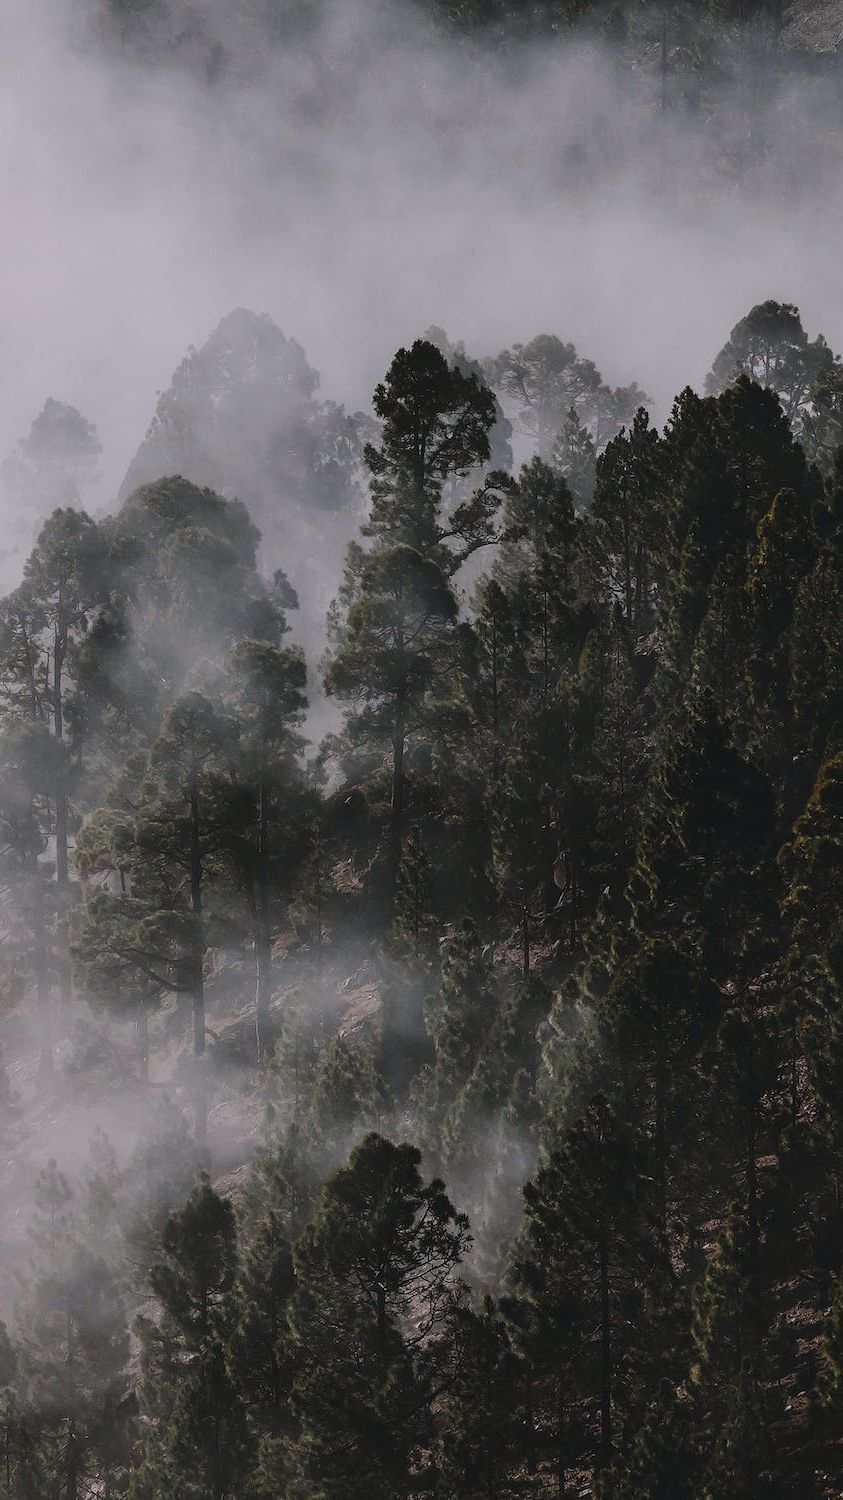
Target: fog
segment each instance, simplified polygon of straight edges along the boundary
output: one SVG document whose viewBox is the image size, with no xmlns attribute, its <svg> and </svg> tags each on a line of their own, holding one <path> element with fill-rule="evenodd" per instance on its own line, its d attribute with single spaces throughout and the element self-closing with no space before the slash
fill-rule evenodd
<svg viewBox="0 0 843 1500">
<path fill-rule="evenodd" d="M 8 452 L 50 394 L 71 403 L 98 425 L 104 448 L 101 504 L 110 502 L 178 359 L 236 305 L 267 312 L 322 373 L 322 395 L 363 406 L 395 348 L 435 321 L 479 355 L 547 329 L 575 342 L 613 384 L 637 379 L 663 414 L 676 389 L 701 380 L 732 323 L 754 302 L 769 296 L 799 303 L 806 327 L 843 344 L 843 292 L 838 271 L 843 200 L 830 77 L 792 78 L 787 68 L 770 68 L 708 120 L 705 111 L 659 113 L 652 68 L 629 68 L 587 42 L 492 54 L 439 33 L 401 7 L 342 3 L 329 12 L 314 37 L 264 55 L 256 27 L 229 6 L 207 7 L 206 24 L 228 47 L 227 60 L 209 83 L 205 53 L 174 49 L 169 59 L 107 45 L 94 7 L 51 0 L 6 0 L 0 18 L 0 175 L 3 204 L 0 451 Z"/>
<path fill-rule="evenodd" d="M 240 1257 L 308 1225 L 327 1179 L 369 1131 L 414 1145 L 472 1223 L 463 1269 L 473 1292 L 535 1294 L 517 1262 L 546 1164 L 545 1240 L 578 1247 L 532 1280 L 563 1291 L 546 1343 L 541 1315 L 514 1316 L 505 1347 L 527 1363 L 523 1488 L 534 1483 L 533 1404 L 560 1451 L 594 1399 L 567 1281 L 597 1329 L 588 1216 L 599 1229 L 601 1348 L 607 1259 L 630 1257 L 615 1293 L 634 1379 L 661 1389 L 667 1308 L 652 1293 L 670 1266 L 676 1346 L 685 1349 L 703 1239 L 739 1194 L 784 1219 L 769 1164 L 791 1164 L 801 1116 L 839 1242 L 838 1136 L 823 1146 L 822 958 L 800 934 L 786 947 L 794 884 L 777 928 L 773 907 L 810 839 L 792 813 L 839 755 L 840 650 L 839 389 L 826 412 L 822 376 L 841 374 L 826 345 L 790 344 L 795 443 L 772 393 L 740 381 L 662 438 L 639 416 L 600 466 L 596 457 L 647 396 L 659 424 L 684 386 L 699 388 L 734 324 L 765 298 L 799 306 L 805 330 L 843 352 L 843 108 L 831 60 L 773 44 L 753 23 L 714 35 L 709 14 L 690 4 L 695 59 L 678 41 L 660 78 L 657 24 L 681 27 L 683 4 L 628 5 L 627 42 L 594 31 L 501 40 L 433 24 L 433 0 L 6 0 L 0 7 L 0 732 L 0 1411 L 7 1489 L 31 1495 L 29 1417 L 62 1494 L 104 1493 L 162 1451 L 180 1463 L 167 1408 L 222 1332 L 233 1371 L 242 1311 L 290 1267 L 234 1285 L 180 1346 L 160 1270 L 177 1240 L 169 1232 L 201 1165 L 237 1207 Z M 248 1421 L 299 1487 L 309 1412 L 288 1402 L 309 1339 L 269 1320 L 272 1386 L 283 1363 L 290 1390 Z M 826 1264 L 811 1251 L 804 1278 L 817 1307 L 781 1307 L 804 1330 L 831 1300 Z M 87 1287 L 126 1310 L 90 1326 L 99 1419 L 83 1362 Z M 403 1369 L 381 1337 L 382 1270 L 376 1272 L 377 1344 L 401 1406 Z M 808 1196 L 791 1246 L 822 1244 Z M 564 378 L 529 380 L 561 338 Z M 670 1358 L 669 1381 L 692 1393 L 696 1374 Z M 184 1492 L 170 1469 L 140 1495 Z M 469 1394 L 497 1381 L 494 1349 Z M 190 1493 L 243 1491 L 190 1478 Z M 801 1402 L 798 1372 L 775 1383 Z"/>
</svg>

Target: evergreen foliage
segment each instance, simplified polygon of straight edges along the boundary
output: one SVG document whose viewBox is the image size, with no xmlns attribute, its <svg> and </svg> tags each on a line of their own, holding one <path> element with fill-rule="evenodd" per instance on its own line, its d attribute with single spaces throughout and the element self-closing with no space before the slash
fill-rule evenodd
<svg viewBox="0 0 843 1500">
<path fill-rule="evenodd" d="M 546 334 L 482 363 L 437 329 L 398 352 L 374 395 L 375 423 L 317 403 L 315 371 L 269 321 L 236 314 L 163 396 L 145 453 L 191 450 L 192 424 L 219 410 L 213 473 L 137 474 L 119 510 L 94 522 L 69 494 L 44 522 L 20 583 L 0 604 L 0 1117 L 15 1163 L 21 1142 L 47 1164 L 20 1188 L 34 1222 L 8 1214 L 0 1289 L 0 1490 L 31 1499 L 383 1500 L 591 1493 L 606 1500 L 717 1500 L 809 1494 L 840 1455 L 843 1136 L 843 651 L 840 628 L 843 488 L 834 356 L 786 304 L 763 304 L 735 327 L 703 394 L 680 392 L 664 431 L 653 425 L 636 386 L 613 392 L 570 342 Z M 336 522 L 346 572 L 329 613 L 323 681 L 341 708 L 312 760 L 305 739 L 325 715 L 311 661 L 288 637 L 296 595 L 283 572 L 264 578 L 248 507 L 199 484 L 253 470 L 253 505 L 270 458 L 247 447 L 275 433 L 274 467 Z M 102 1091 L 119 1125 L 75 1172 L 77 1131 Z M 66 418 L 79 440 L 79 489 L 95 458 L 95 433 Z M 530 449 L 512 474 L 509 417 Z M 357 502 L 357 461 L 368 470 L 370 510 Z M 42 1142 L 68 1128 L 53 1161 Z M 673 7 L 666 30 L 691 23 Z"/>
</svg>

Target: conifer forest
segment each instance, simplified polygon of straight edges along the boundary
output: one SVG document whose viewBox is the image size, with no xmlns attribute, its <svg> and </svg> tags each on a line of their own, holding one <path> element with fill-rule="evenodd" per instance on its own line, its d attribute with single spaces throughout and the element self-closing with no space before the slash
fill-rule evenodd
<svg viewBox="0 0 843 1500">
<path fill-rule="evenodd" d="M 840 1500 L 843 1495 L 843 4 L 828 0 L 5 0 L 0 17 L 0 268 L 0 1500 Z"/>
</svg>

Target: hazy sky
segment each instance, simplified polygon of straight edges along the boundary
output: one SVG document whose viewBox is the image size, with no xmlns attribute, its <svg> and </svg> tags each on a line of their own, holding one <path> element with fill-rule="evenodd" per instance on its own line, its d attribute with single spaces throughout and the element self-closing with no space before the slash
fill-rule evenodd
<svg viewBox="0 0 843 1500">
<path fill-rule="evenodd" d="M 573 340 L 615 384 L 635 379 L 664 406 L 682 383 L 699 383 L 733 322 L 754 302 L 769 296 L 798 302 L 808 327 L 843 348 L 843 281 L 839 275 L 843 190 L 822 89 L 801 92 L 762 78 L 752 110 L 731 123 L 734 139 L 767 141 L 762 164 L 741 180 L 735 174 L 732 149 L 702 121 L 661 125 L 639 76 L 581 48 L 508 57 L 508 70 L 421 31 L 392 4 L 379 13 L 346 0 L 313 56 L 289 53 L 261 69 L 256 37 L 241 30 L 244 47 L 222 82 L 210 89 L 178 67 L 154 69 L 70 40 L 67 16 L 82 36 L 83 0 L 4 0 L 0 12 L 0 171 L 3 193 L 0 452 L 25 431 L 47 394 L 72 402 L 99 425 L 105 448 L 106 495 L 113 492 L 179 357 L 235 305 L 267 312 L 305 347 L 329 395 L 361 406 L 397 346 L 436 321 L 479 354 L 547 330 Z"/>
</svg>

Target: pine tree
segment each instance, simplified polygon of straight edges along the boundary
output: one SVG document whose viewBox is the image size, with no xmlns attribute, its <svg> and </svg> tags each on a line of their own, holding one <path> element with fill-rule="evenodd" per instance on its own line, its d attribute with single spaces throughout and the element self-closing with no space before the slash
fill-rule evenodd
<svg viewBox="0 0 843 1500">
<path fill-rule="evenodd" d="M 34 994 L 37 1016 L 41 1084 L 48 1084 L 53 1071 L 54 1022 L 52 999 L 51 916 L 50 888 L 41 857 L 47 846 L 48 828 L 43 799 L 54 782 L 57 745 L 42 724 L 32 723 L 20 726 L 10 726 L 0 738 L 0 867 L 5 897 L 7 928 L 7 954 L 11 947 L 12 970 L 8 977 L 13 989 Z"/>
<path fill-rule="evenodd" d="M 85 513 L 58 508 L 42 527 L 35 547 L 26 563 L 23 583 L 0 609 L 0 697 L 8 719 L 48 726 L 56 742 L 55 754 L 41 757 L 44 828 L 55 849 L 55 891 L 51 900 L 52 956 L 57 982 L 60 1026 L 67 1027 L 72 987 L 68 935 L 68 916 L 73 896 L 69 853 L 72 817 L 70 794 L 80 778 L 79 744 L 67 744 L 71 711 L 75 658 L 105 587 L 105 543 L 100 529 Z"/>
<path fill-rule="evenodd" d="M 661 516 L 659 504 L 660 456 L 658 432 L 650 426 L 646 410 L 642 407 L 637 411 L 629 433 L 623 431 L 610 442 L 598 462 L 592 512 L 604 528 L 612 593 L 621 603 L 627 628 L 641 634 L 650 622 L 653 558 Z"/>
<path fill-rule="evenodd" d="M 509 750 L 492 810 L 492 830 L 495 870 L 499 893 L 505 908 L 514 917 L 520 945 L 522 975 L 526 978 L 530 972 L 534 929 L 543 919 L 558 841 L 554 836 L 549 806 L 550 796 L 546 781 L 547 767 L 544 756 L 534 740 L 525 735 Z"/>
<path fill-rule="evenodd" d="M 741 373 L 764 386 L 773 388 L 781 400 L 786 415 L 794 425 L 798 423 L 814 383 L 834 365 L 834 356 L 822 336 L 810 341 L 802 325 L 797 307 L 769 300 L 755 306 L 731 331 L 729 339 L 717 356 L 706 382 L 706 391 L 711 394 L 718 393 Z"/>
<path fill-rule="evenodd" d="M 53 1159 L 39 1177 L 35 1189 L 36 1220 L 33 1226 L 35 1254 L 23 1282 L 17 1317 L 19 1380 L 32 1446 L 28 1461 L 41 1475 L 46 1493 L 59 1493 L 71 1500 L 81 1500 L 88 1487 L 106 1486 L 125 1471 L 129 1454 L 131 1407 L 128 1397 L 129 1332 L 116 1277 L 110 1266 L 85 1245 L 73 1207 L 73 1192 Z"/>
<path fill-rule="evenodd" d="M 477 727 L 477 744 L 487 783 L 494 789 L 498 787 L 506 751 L 511 744 L 513 724 L 525 694 L 525 664 L 513 609 L 509 597 L 495 578 L 482 580 L 475 595 L 474 634 L 477 644 L 474 668 L 469 680 L 468 690 Z"/>
<path fill-rule="evenodd" d="M 297 732 L 305 710 L 306 667 L 302 653 L 260 641 L 242 640 L 232 649 L 227 663 L 237 727 L 236 788 L 226 787 L 220 798 L 220 813 L 231 813 L 224 821 L 223 854 L 244 901 L 255 960 L 255 1032 L 257 1064 L 265 1063 L 269 1044 L 269 1012 L 272 989 L 273 910 L 281 897 L 289 895 L 309 847 L 309 806 L 301 765 L 301 741 Z"/>
<path fill-rule="evenodd" d="M 495 1012 L 492 963 L 488 951 L 484 949 L 475 925 L 470 919 L 465 919 L 459 930 L 444 949 L 441 990 L 435 1005 L 431 1010 L 431 1021 L 438 1068 L 446 1093 L 465 1082 Z"/>
<path fill-rule="evenodd" d="M 607 1038 L 617 1055 L 624 1060 L 624 1085 L 629 1113 L 647 1128 L 652 1156 L 653 1206 L 661 1234 L 667 1236 L 671 1213 L 684 1214 L 701 1193 L 701 1182 L 690 1175 L 706 1090 L 700 1071 L 700 1054 L 707 1043 L 710 1047 L 722 1006 L 721 998 L 704 971 L 700 972 L 698 951 L 669 944 L 656 937 L 641 941 L 625 961 L 620 960 L 600 1007 Z"/>
<path fill-rule="evenodd" d="M 236 1227 L 231 1203 L 217 1195 L 204 1171 L 184 1206 L 170 1214 L 161 1233 L 162 1257 L 150 1271 L 150 1285 L 162 1308 L 167 1328 L 190 1351 L 200 1348 L 216 1329 L 227 1296 L 233 1284 L 237 1266 Z"/>
<path fill-rule="evenodd" d="M 245 1411 L 228 1370 L 224 1346 L 218 1338 L 204 1345 L 179 1386 L 164 1437 L 166 1452 L 164 1476 L 171 1493 L 188 1500 L 232 1500 L 241 1493 L 249 1452 Z"/>
<path fill-rule="evenodd" d="M 767 941 L 774 916 L 773 811 L 769 782 L 734 748 L 711 695 L 706 693 L 689 713 L 678 735 L 663 727 L 663 742 L 644 808 L 635 867 L 629 886 L 636 929 L 642 933 L 683 935 L 701 944 L 707 973 L 721 981 L 734 976 L 743 962 L 750 968 Z"/>
<path fill-rule="evenodd" d="M 630 1323 L 641 1289 L 659 1256 L 646 1231 L 646 1209 L 639 1196 L 642 1183 L 636 1164 L 635 1141 L 600 1095 L 587 1106 L 579 1120 L 562 1134 L 559 1144 L 525 1189 L 526 1224 L 515 1254 L 513 1274 L 515 1288 L 527 1305 L 514 1313 L 524 1329 L 525 1352 L 537 1364 L 551 1360 L 559 1412 L 556 1422 L 556 1449 L 560 1471 L 565 1472 L 571 1453 L 567 1413 L 571 1403 L 584 1397 L 597 1405 L 598 1452 L 603 1464 L 610 1460 L 615 1436 L 617 1407 L 623 1407 L 624 1363 L 628 1350 Z"/>
<path fill-rule="evenodd" d="M 393 943 L 399 956 L 421 968 L 426 968 L 433 962 L 437 949 L 438 925 L 435 913 L 429 860 L 419 826 L 415 824 L 410 827 L 404 842 L 398 867 L 392 927 Z"/>
<path fill-rule="evenodd" d="M 364 533 L 391 545 L 404 544 L 426 557 L 435 555 L 444 542 L 460 536 L 459 526 L 470 517 L 470 505 L 464 506 L 443 527 L 439 519 L 442 485 L 449 475 L 468 471 L 490 458 L 489 433 L 495 419 L 495 397 L 474 373 L 468 374 L 449 366 L 434 345 L 418 339 L 409 350 L 399 349 L 382 384 L 377 385 L 373 405 L 383 424 L 380 445 L 368 445 L 364 453 L 372 475 L 372 513 Z M 469 534 L 463 537 L 463 545 L 469 544 Z"/>
<path fill-rule="evenodd" d="M 371 552 L 352 551 L 339 609 L 335 611 L 325 680 L 329 692 L 352 704 L 346 727 L 351 737 L 391 752 L 390 832 L 387 883 L 390 903 L 405 830 L 407 745 L 429 728 L 436 680 L 456 662 L 456 602 L 449 579 L 466 556 L 494 537 L 492 519 L 501 498 L 495 473 L 445 520 L 441 513 L 443 486 L 450 475 L 463 474 L 489 459 L 489 431 L 495 419 L 495 399 L 476 377 L 451 369 L 435 346 L 418 340 L 409 350 L 399 350 L 373 400 L 383 424 L 380 446 L 367 445 L 365 455 L 372 477 L 372 511 L 364 533 L 375 540 Z"/>
<path fill-rule="evenodd" d="M 80 956 L 105 984 L 115 981 L 122 968 L 132 977 L 127 997 L 143 1011 L 143 997 L 173 991 L 190 999 L 192 1021 L 197 1144 L 204 1150 L 207 1143 L 207 1096 L 201 1062 L 206 1050 L 204 961 L 208 944 L 207 895 L 213 859 L 225 844 L 232 818 L 243 810 L 226 795 L 220 801 L 219 790 L 231 786 L 224 776 L 223 757 L 236 740 L 236 726 L 218 703 L 196 691 L 179 697 L 165 716 L 161 732 L 151 748 L 129 818 L 120 807 L 90 825 L 80 839 L 80 854 L 86 874 L 118 872 L 125 890 L 113 897 L 94 891 L 77 940 Z"/>
<path fill-rule="evenodd" d="M 816 1383 L 822 1405 L 838 1418 L 843 1405 L 843 1276 L 839 1276 L 834 1284 L 823 1350 L 823 1365 Z"/>
<path fill-rule="evenodd" d="M 342 635 L 330 660 L 326 677 L 327 691 L 354 705 L 346 728 L 356 738 L 391 750 L 390 824 L 392 875 L 394 881 L 406 824 L 406 746 L 429 727 L 432 691 L 438 674 L 445 672 L 455 653 L 456 602 L 449 585 L 438 564 L 405 545 L 393 545 L 368 554 L 360 578 L 359 592 L 348 612 Z"/>
<path fill-rule="evenodd" d="M 595 1493 L 602 1500 L 694 1500 L 698 1492 L 700 1463 L 691 1441 L 692 1434 L 687 1401 L 680 1398 L 671 1382 L 663 1380 L 640 1425 L 631 1437 L 628 1450 L 598 1477 Z"/>
<path fill-rule="evenodd" d="M 295 1460 L 306 1481 L 337 1500 L 390 1500 L 406 1489 L 429 1418 L 429 1393 L 414 1353 L 440 1327 L 449 1305 L 452 1276 L 468 1244 L 467 1222 L 455 1212 L 438 1180 L 424 1184 L 419 1171 L 420 1153 L 411 1146 L 396 1146 L 376 1135 L 369 1135 L 326 1183 L 317 1215 L 295 1248 L 297 1287 L 290 1313 L 297 1370 L 291 1405 L 301 1425 Z"/>
<path fill-rule="evenodd" d="M 717 706 L 723 722 L 738 721 L 745 711 L 747 658 L 751 649 L 748 597 L 743 584 L 744 560 L 730 553 L 715 571 L 708 594 L 708 606 L 691 652 L 690 671 L 695 692 L 710 692 Z"/>
<path fill-rule="evenodd" d="M 463 1303 L 454 1305 L 448 1334 L 454 1345 L 455 1376 L 449 1387 L 444 1404 L 437 1479 L 438 1492 L 447 1500 L 495 1500 L 509 1492 L 509 1481 L 520 1460 L 523 1436 L 517 1409 L 517 1387 L 520 1374 L 504 1322 L 491 1299 L 486 1296 L 480 1313 Z"/>
<path fill-rule="evenodd" d="M 825 1190 L 813 1205 L 818 1228 L 824 1221 L 835 1259 L 843 1206 L 840 1163 L 843 1146 L 843 1122 L 839 1105 L 843 1068 L 843 1009 L 840 1002 L 843 955 L 840 921 L 841 849 L 843 842 L 843 754 L 831 756 L 821 767 L 804 811 L 794 824 L 792 840 L 781 849 L 779 860 L 788 885 L 783 910 L 791 925 L 792 947 L 789 957 L 789 976 L 793 991 L 792 1029 L 797 1028 L 795 1044 L 804 1043 L 808 1080 L 816 1112 L 814 1141 L 821 1149 Z"/>
<path fill-rule="evenodd" d="M 553 334 L 540 334 L 525 344 L 515 344 L 490 361 L 490 371 L 502 391 L 517 403 L 520 426 L 535 437 L 537 456 L 546 462 L 550 460 L 556 438 L 572 408 L 583 422 L 594 429 L 597 439 L 601 444 L 614 435 L 645 397 L 634 385 L 626 390 L 611 391 L 603 382 L 594 363 L 579 356 L 573 344 L 564 342 Z"/>
<path fill-rule="evenodd" d="M 805 791 L 824 760 L 838 748 L 843 722 L 843 647 L 841 583 L 841 535 L 838 525 L 821 548 L 812 572 L 802 579 L 793 602 L 793 617 L 789 641 L 794 732 L 800 751 L 800 767 Z"/>
<path fill-rule="evenodd" d="M 726 1495 L 775 1495 L 774 1478 L 776 1465 L 767 1434 L 778 1397 L 770 1387 L 778 1336 L 759 1277 L 751 1230 L 743 1215 L 733 1210 L 724 1226 L 713 1255 L 695 1295 L 692 1326 L 693 1356 L 689 1384 L 701 1441 L 708 1449 L 702 1493 L 714 1500 L 725 1500 Z"/>
<path fill-rule="evenodd" d="M 445 1148 L 449 1112 L 472 1071 L 483 1041 L 494 1021 L 497 1007 L 491 958 L 481 941 L 474 922 L 466 917 L 452 939 L 444 945 L 441 986 L 436 996 L 429 998 L 425 1020 L 433 1043 L 434 1059 L 417 1080 L 414 1092 L 425 1144 L 446 1162 L 449 1154 Z"/>
<path fill-rule="evenodd" d="M 698 633 L 709 606 L 712 581 L 722 567 L 731 568 L 736 584 L 743 578 L 747 554 L 759 524 L 777 492 L 787 487 L 799 495 L 811 493 L 813 485 L 804 458 L 772 390 L 763 390 L 742 375 L 717 399 L 701 399 L 688 389 L 678 396 L 662 443 L 663 472 L 670 476 L 654 568 L 664 583 L 660 628 L 665 643 L 656 685 L 663 705 L 680 700 L 688 681 Z"/>
<path fill-rule="evenodd" d="M 565 418 L 553 448 L 552 462 L 565 479 L 579 507 L 587 510 L 591 505 L 595 489 L 597 457 L 595 443 L 587 427 L 580 422 L 576 410 L 572 407 Z"/>
<path fill-rule="evenodd" d="M 818 540 L 815 523 L 815 508 L 790 489 L 775 495 L 771 508 L 758 524 L 757 547 L 748 575 L 749 624 L 753 645 L 747 664 L 747 671 L 752 724 L 750 742 L 758 761 L 774 778 L 792 812 L 796 748 L 793 704 L 790 635 L 795 601 L 800 582 L 811 573 L 816 557 Z"/>
<path fill-rule="evenodd" d="M 18 441 L 15 451 L 0 465 L 0 478 L 7 495 L 29 520 L 42 520 L 60 507 L 78 507 L 85 493 L 98 479 L 98 461 L 102 450 L 95 426 L 87 421 L 73 406 L 49 397 L 32 424 L 27 437 Z"/>
<path fill-rule="evenodd" d="M 569 901 L 570 948 L 577 947 L 579 918 L 600 900 L 607 911 L 620 912 L 634 853 L 647 765 L 646 725 L 636 662 L 629 634 L 616 604 L 606 628 L 590 631 L 581 654 L 571 700 L 571 750 L 572 774 L 568 797 L 567 846 L 555 878 Z"/>
<path fill-rule="evenodd" d="M 341 1036 L 335 1036 L 330 1042 L 315 1071 L 311 1092 L 308 1126 L 324 1157 L 332 1166 L 337 1165 L 347 1156 L 350 1143 L 373 1128 L 381 1128 L 389 1103 L 387 1091 L 379 1072 L 374 1048 L 354 1043 Z"/>
<path fill-rule="evenodd" d="M 289 1427 L 288 1397 L 293 1373 L 289 1345 L 288 1305 L 295 1287 L 292 1250 L 283 1217 L 277 1208 L 271 1208 L 263 1217 L 242 1250 L 239 1273 L 233 1290 L 232 1330 L 228 1343 L 228 1358 L 233 1378 L 245 1404 L 251 1429 L 260 1435 L 277 1436 Z"/>
</svg>

